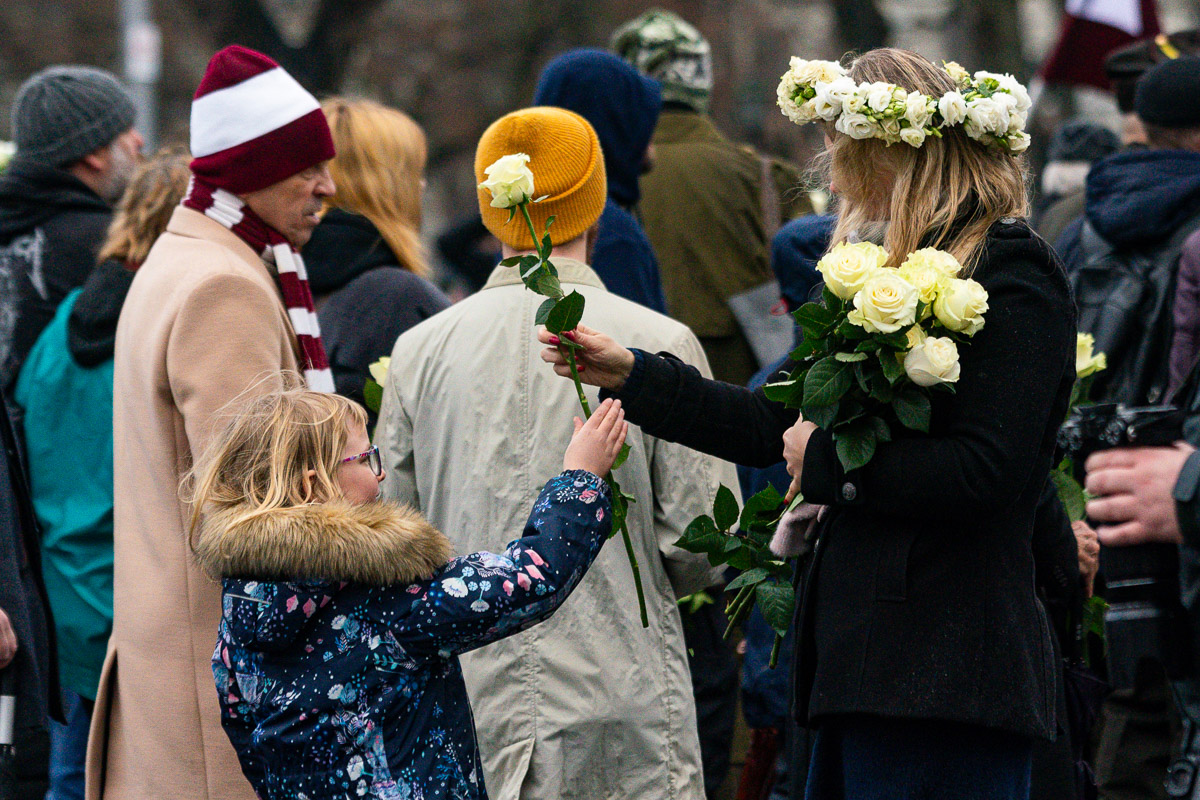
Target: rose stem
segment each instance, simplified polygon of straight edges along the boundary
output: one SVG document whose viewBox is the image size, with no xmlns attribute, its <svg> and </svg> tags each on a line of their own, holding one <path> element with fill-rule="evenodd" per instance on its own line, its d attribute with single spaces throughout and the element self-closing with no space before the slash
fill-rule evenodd
<svg viewBox="0 0 1200 800">
<path fill-rule="evenodd" d="M 777 666 L 778 658 L 783 640 L 783 637 L 776 633 L 770 656 L 769 664 L 769 668 L 773 669 Z"/>
<path fill-rule="evenodd" d="M 620 530 L 634 578 L 642 626 L 648 629 L 648 617 L 639 565 L 626 524 L 623 520 L 619 530 Z M 586 418 L 590 418 L 592 412 L 580 381 L 574 349 L 560 345 L 559 349 L 568 363 L 578 400 Z M 540 246 L 537 234 L 527 207 L 527 201 L 519 205 L 542 263 L 548 262 L 548 257 L 540 252 Z M 559 301 L 564 296 L 561 291 L 554 299 Z M 616 500 L 616 494 L 610 482 L 610 491 Z"/>
<path fill-rule="evenodd" d="M 723 639 L 727 639 L 738 622 L 743 618 L 741 613 L 752 596 L 756 585 L 754 584 L 749 584 L 742 587 L 731 603 L 727 606 L 728 623 L 722 637 Z"/>
</svg>

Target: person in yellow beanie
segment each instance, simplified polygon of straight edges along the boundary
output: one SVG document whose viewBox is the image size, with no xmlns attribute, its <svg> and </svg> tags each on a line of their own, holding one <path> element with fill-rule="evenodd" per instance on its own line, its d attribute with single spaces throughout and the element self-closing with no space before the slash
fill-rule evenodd
<svg viewBox="0 0 1200 800">
<path fill-rule="evenodd" d="M 605 548 L 573 596 L 548 623 L 463 657 L 462 664 L 474 711 L 487 788 L 492 795 L 535 800 L 575 796 L 677 800 L 704 800 L 695 710 L 677 599 L 717 582 L 709 562 L 672 546 L 690 521 L 710 508 L 719 484 L 737 486 L 733 466 L 630 429 L 631 454 L 621 470 L 622 487 L 636 497 L 627 522 L 645 584 L 649 628 L 642 628 L 631 570 L 620 547 Z M 393 349 L 376 436 L 390 478 L 383 488 L 389 499 L 414 504 L 464 552 L 505 545 L 498 532 L 505 522 L 520 523 L 570 435 L 578 408 L 572 385 L 542 367 L 533 328 L 535 311 L 544 298 L 526 290 L 516 270 L 498 265 L 481 291 L 402 334 Z M 513 112 L 492 124 L 479 141 L 475 163 L 477 182 L 485 180 L 484 169 L 504 155 L 527 153 L 536 184 L 530 213 L 538 231 L 552 215 L 553 261 L 565 290 L 585 295 L 584 323 L 624 332 L 627 345 L 674 352 L 706 374 L 711 374 L 699 341 L 684 325 L 607 291 L 587 261 L 607 194 L 603 154 L 594 130 L 581 116 L 558 108 L 536 107 Z M 505 258 L 534 248 L 523 218 L 490 206 L 491 195 L 481 191 L 478 204 L 485 226 L 502 241 Z"/>
</svg>

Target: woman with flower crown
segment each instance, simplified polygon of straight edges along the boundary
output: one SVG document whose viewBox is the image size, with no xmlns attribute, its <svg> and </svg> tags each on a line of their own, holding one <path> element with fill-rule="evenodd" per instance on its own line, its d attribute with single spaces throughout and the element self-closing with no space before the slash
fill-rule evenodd
<svg viewBox="0 0 1200 800">
<path fill-rule="evenodd" d="M 796 123 L 817 122 L 826 130 L 826 162 L 839 209 L 833 247 L 858 238 L 877 239 L 881 262 L 861 271 L 890 293 L 924 293 L 915 274 L 937 264 L 900 265 L 924 248 L 937 248 L 958 272 L 930 324 L 971 336 L 956 354 L 951 341 L 908 377 L 951 385 L 955 391 L 933 391 L 927 431 L 894 428 L 864 466 L 845 470 L 833 434 L 763 394 L 708 380 L 672 356 L 624 349 L 610 337 L 582 326 L 572 333 L 582 378 L 622 400 L 629 418 L 646 431 L 741 464 L 765 466 L 783 459 L 805 501 L 825 506 L 795 623 L 794 706 L 798 719 L 818 729 L 806 795 L 816 800 L 1014 800 L 1028 798 L 1032 740 L 1055 736 L 1055 661 L 1046 617 L 1034 594 L 1033 526 L 1074 379 L 1075 324 L 1073 304 L 1061 266 L 1050 247 L 1028 228 L 1023 156 L 1029 96 L 1011 76 L 936 67 L 921 56 L 894 48 L 866 52 L 848 65 L 794 60 L 780 87 L 780 107 Z M 825 259 L 826 287 L 846 289 L 862 265 L 840 256 Z M 557 338 L 542 330 L 543 357 L 561 375 L 570 374 Z M 869 327 L 886 309 L 856 302 L 850 320 Z"/>
</svg>

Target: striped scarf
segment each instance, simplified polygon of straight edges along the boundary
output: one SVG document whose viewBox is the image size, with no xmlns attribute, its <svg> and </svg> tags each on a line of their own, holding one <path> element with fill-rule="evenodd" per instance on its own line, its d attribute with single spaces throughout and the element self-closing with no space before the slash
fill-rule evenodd
<svg viewBox="0 0 1200 800">
<path fill-rule="evenodd" d="M 285 306 L 300 347 L 306 383 L 311 390 L 333 393 L 335 389 L 332 375 L 324 348 L 302 257 L 282 235 L 266 223 L 237 196 L 193 176 L 182 205 L 205 215 L 231 230 L 266 261 L 275 265 Z"/>
</svg>

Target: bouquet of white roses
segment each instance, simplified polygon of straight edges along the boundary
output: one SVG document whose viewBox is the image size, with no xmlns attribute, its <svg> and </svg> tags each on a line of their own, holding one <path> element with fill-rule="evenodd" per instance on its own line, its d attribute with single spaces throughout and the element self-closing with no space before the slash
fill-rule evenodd
<svg viewBox="0 0 1200 800">
<path fill-rule="evenodd" d="M 977 281 L 958 277 L 962 267 L 951 254 L 930 247 L 911 253 L 898 269 L 887 268 L 888 252 L 871 243 L 836 245 L 817 265 L 825 280 L 822 302 L 806 304 L 793 314 L 805 337 L 792 356 L 797 365 L 785 379 L 765 386 L 767 397 L 800 409 L 804 418 L 832 432 L 839 461 L 847 471 L 867 465 L 880 442 L 890 441 L 897 426 L 927 433 L 932 419 L 931 392 L 952 391 L 960 376 L 959 348 L 984 327 L 989 295 Z M 795 597 L 791 582 L 797 556 L 773 552 L 771 543 L 778 526 L 803 499 L 797 496 L 785 509 L 779 492 L 770 487 L 748 499 L 739 512 L 733 493 L 722 486 L 711 514 L 696 518 L 676 544 L 687 551 L 706 554 L 713 565 L 730 565 L 742 572 L 726 589 L 736 593 L 726 608 L 729 620 L 726 636 L 756 605 L 776 634 L 771 667 L 792 618 Z"/>
<path fill-rule="evenodd" d="M 847 471 L 868 464 L 880 442 L 890 441 L 897 426 L 928 433 L 931 414 L 931 391 L 952 391 L 960 375 L 959 348 L 983 328 L 988 296 L 982 285 L 971 279 L 958 277 L 962 266 L 946 251 L 927 248 L 911 253 L 898 269 L 883 267 L 890 257 L 880 246 L 863 242 L 837 245 L 816 265 L 824 278 L 823 302 L 806 304 L 793 314 L 803 331 L 803 342 L 791 355 L 797 366 L 786 379 L 765 386 L 767 397 L 800 410 L 804 418 L 832 432 L 839 461 Z"/>
</svg>

